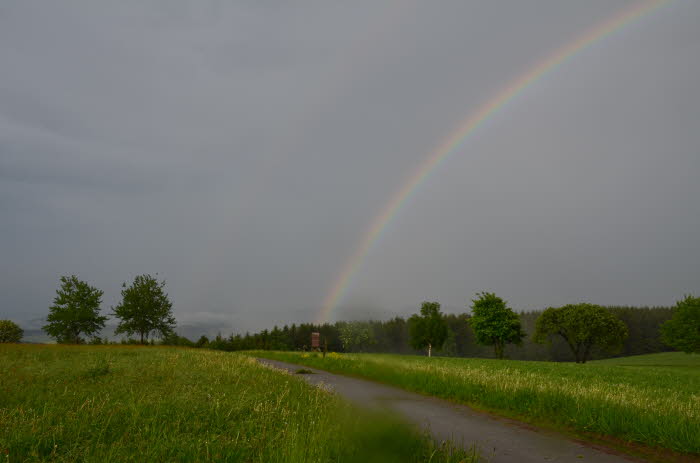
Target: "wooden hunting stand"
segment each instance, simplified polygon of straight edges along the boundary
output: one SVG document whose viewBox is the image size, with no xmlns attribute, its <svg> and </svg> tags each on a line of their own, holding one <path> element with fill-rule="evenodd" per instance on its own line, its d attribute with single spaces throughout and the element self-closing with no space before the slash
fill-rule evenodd
<svg viewBox="0 0 700 463">
<path fill-rule="evenodd" d="M 312 332 L 311 335 L 311 350 L 315 352 L 317 352 L 321 351 L 320 344 L 320 333 L 318 332 Z M 323 354 L 324 359 L 327 351 L 327 340 L 324 336 L 324 347 L 322 351 L 324 353 Z"/>
</svg>

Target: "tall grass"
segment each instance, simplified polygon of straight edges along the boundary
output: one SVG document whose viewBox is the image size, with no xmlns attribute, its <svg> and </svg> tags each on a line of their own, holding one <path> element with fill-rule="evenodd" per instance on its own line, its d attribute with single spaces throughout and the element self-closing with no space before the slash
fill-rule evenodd
<svg viewBox="0 0 700 463">
<path fill-rule="evenodd" d="M 203 350 L 149 347 L 0 345 L 0 457 L 7 462 L 36 461 L 230 461 L 263 462 L 428 461 L 469 461 L 464 453 L 436 446 L 428 439 L 393 419 L 360 412 L 324 390 L 312 387 L 299 378 L 261 365 L 246 356 Z"/>
<path fill-rule="evenodd" d="M 685 354 L 660 354 L 648 360 L 632 359 L 630 366 L 624 366 L 625 358 L 582 365 L 544 362 L 506 361 L 479 359 L 445 358 L 371 354 L 334 354 L 323 358 L 309 354 L 272 352 L 255 352 L 251 354 L 377 380 L 411 390 L 450 399 L 533 421 L 542 422 L 575 430 L 617 437 L 627 441 L 693 454 L 700 454 L 700 368 L 677 359 Z"/>
</svg>

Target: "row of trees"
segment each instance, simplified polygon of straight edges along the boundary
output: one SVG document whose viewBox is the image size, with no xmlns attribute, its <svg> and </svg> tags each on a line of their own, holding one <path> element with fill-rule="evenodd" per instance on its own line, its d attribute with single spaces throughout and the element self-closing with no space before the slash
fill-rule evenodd
<svg viewBox="0 0 700 463">
<path fill-rule="evenodd" d="M 108 317 L 101 315 L 102 291 L 73 276 L 61 276 L 57 294 L 47 316 L 47 323 L 42 329 L 59 343 L 81 344 L 86 341 L 85 337 L 95 337 L 104 327 Z M 117 306 L 112 308 L 112 315 L 120 321 L 114 334 L 137 335 L 142 343 L 147 343 L 149 336 L 156 334 L 162 338 L 173 335 L 176 322 L 172 314 L 172 305 L 165 290 L 165 281 L 159 281 L 151 275 L 137 275 L 130 285 L 123 283 L 121 292 L 122 300 Z"/>
<path fill-rule="evenodd" d="M 583 363 L 592 357 L 603 357 L 614 351 L 629 355 L 664 351 L 670 347 L 688 352 L 700 352 L 700 299 L 688 296 L 673 308 L 602 307 L 591 304 L 578 304 L 548 309 L 543 312 L 516 313 L 500 298 L 493 293 L 481 292 L 471 303 L 471 314 L 442 314 L 438 302 L 423 302 L 419 313 L 406 320 L 400 317 L 384 322 L 342 322 L 321 325 L 303 324 L 263 331 L 259 333 L 209 339 L 203 335 L 196 343 L 176 334 L 172 306 L 164 290 L 165 282 L 148 275 L 138 275 L 131 285 L 122 284 L 122 300 L 111 312 L 119 321 L 115 334 L 139 335 L 140 343 L 146 343 L 151 335 L 159 335 L 162 343 L 229 350 L 262 349 L 290 350 L 307 349 L 311 332 L 318 331 L 330 350 L 352 352 L 361 351 L 415 353 L 424 349 L 430 357 L 435 349 L 444 355 L 463 356 L 487 356 L 484 347 L 492 348 L 492 356 L 539 360 L 573 360 Z M 43 329 L 60 343 L 84 343 L 84 336 L 93 336 L 92 343 L 103 341 L 95 335 L 104 328 L 107 317 L 99 314 L 103 292 L 72 275 L 63 277 Z M 19 342 L 22 336 L 22 328 L 7 320 L 0 320 L 0 342 Z"/>
<path fill-rule="evenodd" d="M 443 356 L 502 357 L 525 360 L 583 361 L 610 356 L 615 350 L 620 355 L 635 355 L 666 351 L 672 348 L 684 350 L 672 327 L 695 327 L 695 333 L 699 332 L 700 299 L 688 297 L 674 308 L 602 307 L 589 304 L 569 305 L 540 312 L 514 313 L 503 300 L 492 293 L 479 293 L 471 305 L 472 313 L 442 314 L 438 302 L 427 302 L 422 305 L 420 312 L 407 320 L 399 316 L 387 321 L 357 321 L 318 325 L 306 324 L 278 327 L 252 334 L 219 336 L 211 340 L 203 336 L 196 343 L 179 337 L 173 343 L 226 350 L 308 350 L 311 332 L 320 332 L 321 338 L 327 342 L 329 350 L 341 352 L 386 352 L 412 354 L 427 350 L 430 356 L 436 350 Z"/>
<path fill-rule="evenodd" d="M 700 299 L 689 295 L 677 303 L 675 308 L 669 310 L 657 309 L 636 310 L 631 308 L 607 308 L 588 303 L 572 304 L 557 308 L 549 308 L 541 313 L 536 313 L 535 328 L 531 339 L 534 343 L 551 345 L 555 341 L 564 342 L 577 363 L 585 363 L 596 350 L 598 354 L 620 351 L 626 344 L 630 331 L 628 325 L 634 326 L 634 334 L 647 348 L 651 342 L 657 346 L 650 351 L 663 351 L 665 346 L 689 353 L 700 352 Z M 510 344 L 521 346 L 527 335 L 522 325 L 520 316 L 507 306 L 506 302 L 492 293 L 482 292 L 471 302 L 472 315 L 463 317 L 465 323 L 471 327 L 477 344 L 493 347 L 496 358 L 503 358 L 506 346 Z M 426 348 L 429 357 L 433 346 L 448 345 L 449 329 L 448 319 L 440 314 L 440 305 L 435 302 L 424 302 L 419 313 L 409 319 L 410 344 L 417 349 Z M 635 312 L 652 321 L 651 331 L 648 324 L 632 323 Z M 662 320 L 657 316 L 665 311 L 669 317 Z M 631 355 L 648 352 L 626 352 Z"/>
<path fill-rule="evenodd" d="M 589 358 L 594 346 L 608 351 L 621 347 L 628 334 L 627 326 L 611 312 L 602 307 L 591 304 L 578 304 L 546 309 L 537 319 L 534 341 L 540 343 L 551 343 L 552 337 L 560 336 L 570 348 L 577 363 L 585 363 Z M 509 308 L 504 300 L 492 293 L 482 292 L 471 302 L 472 316 L 466 320 L 474 332 L 476 342 L 481 345 L 492 346 L 496 357 L 502 360 L 506 346 L 510 344 L 521 345 L 527 335 L 522 326 L 519 315 Z M 424 302 L 419 313 L 409 318 L 409 333 L 411 346 L 416 349 L 427 349 L 427 355 L 431 356 L 433 346 L 443 346 L 448 339 L 448 323 L 440 312 L 440 304 L 436 302 Z"/>
</svg>

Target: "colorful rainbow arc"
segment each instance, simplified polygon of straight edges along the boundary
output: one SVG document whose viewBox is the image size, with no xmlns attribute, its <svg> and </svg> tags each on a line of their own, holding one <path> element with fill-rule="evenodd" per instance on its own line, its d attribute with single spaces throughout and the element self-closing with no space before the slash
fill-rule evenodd
<svg viewBox="0 0 700 463">
<path fill-rule="evenodd" d="M 421 164 L 414 174 L 407 179 L 393 195 L 373 221 L 355 252 L 346 263 L 341 273 L 334 283 L 325 300 L 316 322 L 325 323 L 344 295 L 350 283 L 371 249 L 387 226 L 398 213 L 409 198 L 433 171 L 452 154 L 456 152 L 460 145 L 486 121 L 531 85 L 582 50 L 657 9 L 672 0 L 652 0 L 640 4 L 634 5 L 597 25 L 578 38 L 557 50 L 533 66 L 526 72 L 518 77 L 459 124 L 459 128 L 434 150 Z"/>
</svg>

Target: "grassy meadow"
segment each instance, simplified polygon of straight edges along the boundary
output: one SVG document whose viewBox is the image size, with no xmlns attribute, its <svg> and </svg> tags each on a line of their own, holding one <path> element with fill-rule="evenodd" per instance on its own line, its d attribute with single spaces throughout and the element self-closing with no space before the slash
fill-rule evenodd
<svg viewBox="0 0 700 463">
<path fill-rule="evenodd" d="M 85 461 L 89 462 L 134 461 L 360 462 L 415 461 L 474 461 L 472 457 L 444 446 L 440 447 L 402 422 L 355 409 L 334 395 L 306 384 L 301 378 L 262 366 L 247 356 L 216 351 L 165 347 L 25 345 L 0 344 L 0 456 L 3 462 L 44 461 Z"/>
<path fill-rule="evenodd" d="M 612 359 L 583 364 L 460 358 L 408 356 L 385 354 L 329 354 L 325 359 L 316 354 L 283 352 L 257 351 L 249 354 L 316 367 L 333 372 L 368 378 L 414 391 L 445 398 L 527 421 L 586 434 L 618 438 L 623 441 L 671 450 L 686 454 L 700 454 L 700 356 L 680 353 L 667 353 Z"/>
</svg>

